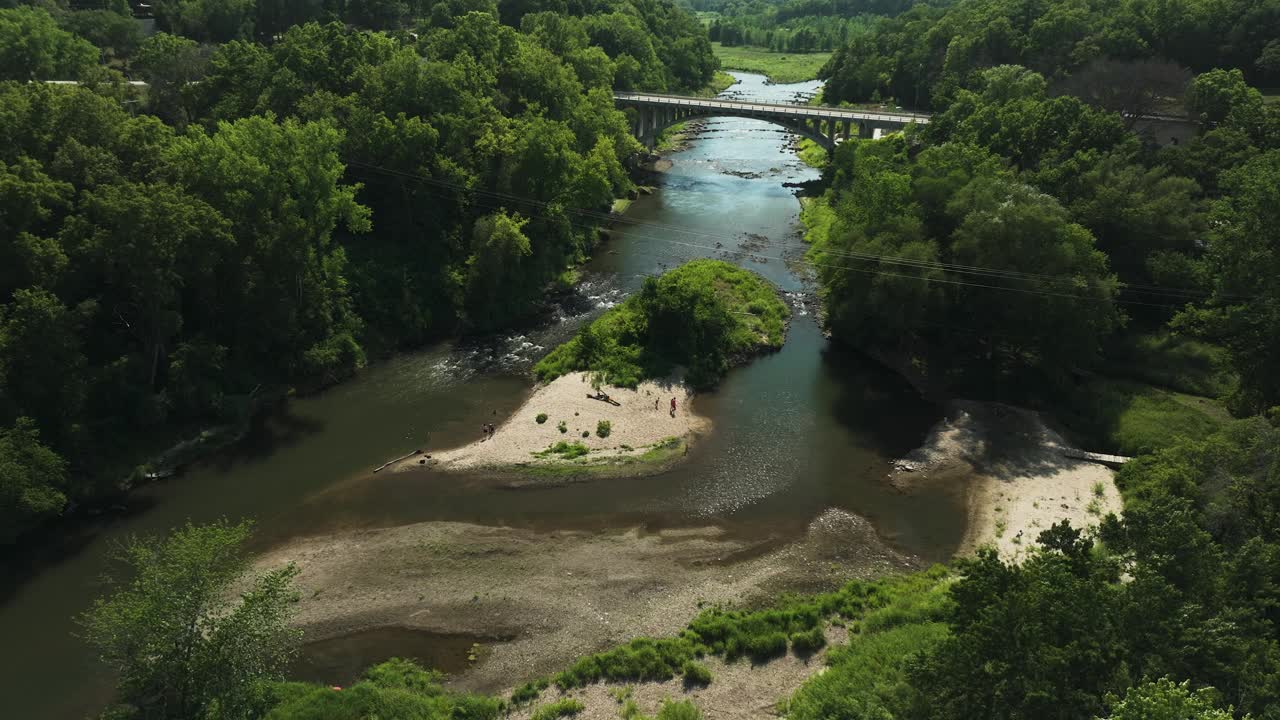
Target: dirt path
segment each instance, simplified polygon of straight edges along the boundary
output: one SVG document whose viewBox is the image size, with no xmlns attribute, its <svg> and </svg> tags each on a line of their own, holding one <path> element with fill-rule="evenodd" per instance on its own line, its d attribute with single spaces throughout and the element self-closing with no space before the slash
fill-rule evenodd
<svg viewBox="0 0 1280 720">
<path fill-rule="evenodd" d="M 782 545 L 768 538 L 751 542 L 726 536 L 721 529 L 707 528 L 644 533 L 640 531 L 540 533 L 528 530 L 439 522 L 297 540 L 259 557 L 258 567 L 276 567 L 293 560 L 301 567 L 298 621 L 311 641 L 380 626 L 399 626 L 443 633 L 464 633 L 510 640 L 494 643 L 482 661 L 454 681 L 457 686 L 484 691 L 501 691 L 532 678 L 558 671 L 583 654 L 600 651 L 640 635 L 663 636 L 679 632 L 698 611 L 700 603 L 739 604 L 772 597 L 783 591 L 811 592 L 835 587 L 846 580 L 917 568 L 920 563 L 884 545 L 866 519 L 831 509 L 814 520 L 802 540 Z"/>
<path fill-rule="evenodd" d="M 579 372 L 567 375 L 537 388 L 526 402 L 487 438 L 476 428 L 479 440 L 463 447 L 434 454 L 430 460 L 416 455 L 391 466 L 396 470 L 412 469 L 429 462 L 443 469 L 469 469 L 555 462 L 560 459 L 553 455 L 541 459 L 534 456 L 561 441 L 586 445 L 591 460 L 614 456 L 638 456 L 646 449 L 673 437 L 687 440 L 710 431 L 710 420 L 690 410 L 690 390 L 679 380 L 646 381 L 633 390 L 609 387 L 603 389 L 617 405 L 588 397 L 596 393 L 589 381 L 588 374 Z M 597 432 L 600 420 L 610 423 L 609 436 L 601 438 Z M 675 412 L 670 412 L 673 397 L 676 403 Z M 543 414 L 547 416 L 541 424 L 536 420 Z"/>
<path fill-rule="evenodd" d="M 1003 557 L 1016 560 L 1024 556 L 1041 531 L 1065 519 L 1078 528 L 1095 526 L 1109 513 L 1120 513 L 1123 505 L 1111 470 L 1098 464 L 1066 458 L 1061 451 L 1068 444 L 1034 412 L 994 403 L 953 401 L 946 419 L 933 428 L 924 445 L 898 462 L 889 482 L 908 493 L 929 483 L 966 483 L 969 510 L 968 527 L 958 554 L 972 554 L 978 547 L 993 545 Z"/>
</svg>

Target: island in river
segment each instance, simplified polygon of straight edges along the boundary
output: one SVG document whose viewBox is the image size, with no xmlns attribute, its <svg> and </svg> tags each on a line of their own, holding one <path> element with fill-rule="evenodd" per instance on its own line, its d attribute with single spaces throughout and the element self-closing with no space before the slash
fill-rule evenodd
<svg viewBox="0 0 1280 720">
<path fill-rule="evenodd" d="M 426 465 L 439 470 L 503 470 L 536 474 L 555 469 L 563 474 L 626 469 L 632 473 L 661 470 L 672 459 L 682 455 L 695 438 L 709 431 L 710 419 L 693 411 L 689 387 L 679 378 L 643 381 L 635 389 L 606 387 L 603 391 L 609 400 L 600 398 L 601 390 L 593 388 L 590 374 L 579 370 L 538 387 L 516 411 L 490 431 L 478 427 L 478 439 L 457 449 L 406 458 L 393 466 L 398 472 Z"/>
</svg>

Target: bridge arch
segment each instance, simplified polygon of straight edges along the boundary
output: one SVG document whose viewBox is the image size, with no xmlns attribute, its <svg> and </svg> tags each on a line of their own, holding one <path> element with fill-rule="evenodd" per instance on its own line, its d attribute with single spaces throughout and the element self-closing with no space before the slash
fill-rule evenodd
<svg viewBox="0 0 1280 720">
<path fill-rule="evenodd" d="M 634 135 L 647 147 L 652 148 L 660 132 L 673 124 L 697 117 L 739 117 L 770 122 L 816 142 L 830 151 L 841 141 L 854 136 L 872 137 L 877 128 L 885 130 L 897 129 L 913 123 L 928 123 L 928 115 L 898 112 L 747 102 L 719 99 L 622 92 L 615 92 L 615 105 L 628 111 Z"/>
<path fill-rule="evenodd" d="M 633 134 L 647 149 L 653 149 L 661 132 L 676 124 L 694 119 L 718 117 L 733 117 L 758 120 L 776 125 L 815 142 L 828 151 L 833 150 L 838 143 L 850 137 L 848 133 L 853 132 L 857 136 L 865 136 L 861 125 L 849 127 L 839 126 L 834 135 L 825 133 L 809 121 L 756 116 L 721 110 L 694 110 L 651 113 L 644 118 L 645 109 L 637 109 L 636 116 L 632 123 Z M 866 131 L 865 137 L 870 137 L 870 131 Z"/>
</svg>

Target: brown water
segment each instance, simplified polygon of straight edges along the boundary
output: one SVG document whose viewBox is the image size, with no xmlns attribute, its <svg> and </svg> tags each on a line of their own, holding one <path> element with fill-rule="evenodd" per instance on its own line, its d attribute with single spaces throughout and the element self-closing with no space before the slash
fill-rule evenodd
<svg viewBox="0 0 1280 720">
<path fill-rule="evenodd" d="M 902 380 L 856 355 L 829 347 L 812 316 L 811 282 L 793 261 L 804 253 L 797 229 L 798 201 L 782 184 L 817 176 L 799 163 L 780 128 L 758 121 L 716 118 L 689 150 L 676 155 L 657 192 L 636 201 L 612 240 L 585 269 L 578 295 L 563 301 L 542 328 L 476 345 L 446 344 L 380 365 L 320 396 L 300 399 L 264 422 L 242 447 L 166 483 L 147 488 L 129 499 L 129 512 L 104 520 L 67 544 L 64 555 L 18 577 L 0 591 L 0 675 L 8 718 L 79 718 L 97 709 L 109 694 L 109 678 L 74 633 L 72 618 L 99 592 L 108 548 L 129 534 L 161 532 L 183 522 L 248 517 L 258 521 L 258 546 L 342 529 L 390 526 L 428 520 L 454 520 L 540 529 L 654 527 L 715 524 L 752 538 L 793 539 L 824 508 L 839 507 L 868 517 L 888 540 L 927 559 L 945 559 L 964 531 L 960 505 L 947 495 L 901 496 L 882 484 L 890 459 L 918 445 L 940 410 L 920 400 Z M 484 477 L 444 477 L 430 473 L 371 474 L 372 467 L 415 448 L 440 449 L 475 440 L 481 424 L 507 416 L 531 390 L 527 365 L 637 286 L 645 276 L 705 255 L 730 259 L 763 274 L 784 289 L 796 313 L 784 349 L 731 373 L 715 393 L 697 398 L 695 408 L 711 417 L 716 429 L 681 465 L 661 475 L 519 490 L 506 489 Z M 430 662 L 454 662 L 458 653 L 451 640 L 381 630 L 328 642 L 322 648 L 332 668 L 306 675 L 329 682 L 356 665 L 407 652 Z M 760 76 L 740 75 L 745 81 L 731 90 L 743 97 L 783 102 L 814 84 L 766 86 Z"/>
<path fill-rule="evenodd" d="M 291 678 L 333 686 L 346 686 L 357 680 L 369 666 L 394 658 L 412 659 L 423 667 L 432 668 L 449 675 L 461 673 L 483 658 L 487 644 L 496 640 L 465 634 L 443 634 L 402 627 L 383 627 L 304 644 L 288 673 Z"/>
</svg>

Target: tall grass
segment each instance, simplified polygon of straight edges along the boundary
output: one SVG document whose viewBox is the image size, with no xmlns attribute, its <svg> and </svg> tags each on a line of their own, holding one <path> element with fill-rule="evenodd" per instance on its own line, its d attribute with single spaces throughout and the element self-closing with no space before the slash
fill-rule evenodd
<svg viewBox="0 0 1280 720">
<path fill-rule="evenodd" d="M 719 43 L 712 43 L 713 50 L 724 68 L 764 74 L 773 82 L 782 83 L 792 83 L 815 79 L 818 72 L 831 56 L 831 52 L 799 53 L 775 53 L 763 48 L 747 46 L 724 46 Z"/>
<path fill-rule="evenodd" d="M 555 683 L 564 690 L 600 681 L 666 681 L 681 673 L 688 677 L 690 665 L 706 655 L 717 655 L 731 661 L 741 658 L 762 663 L 786 653 L 789 643 L 798 653 L 811 653 L 825 644 L 824 626 L 834 616 L 859 622 L 865 632 L 878 634 L 901 626 L 933 623 L 947 607 L 946 583 L 947 569 L 938 567 L 924 572 L 870 582 L 852 581 L 838 591 L 805 598 L 788 598 L 780 607 L 754 611 L 713 608 L 701 612 L 678 637 L 661 639 L 639 638 L 611 650 L 582 658 L 555 677 Z"/>
</svg>

